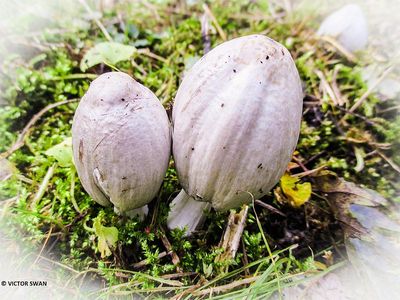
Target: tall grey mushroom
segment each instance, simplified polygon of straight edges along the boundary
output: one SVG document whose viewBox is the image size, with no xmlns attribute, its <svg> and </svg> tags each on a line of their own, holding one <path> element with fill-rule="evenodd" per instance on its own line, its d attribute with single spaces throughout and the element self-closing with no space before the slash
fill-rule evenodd
<svg viewBox="0 0 400 300">
<path fill-rule="evenodd" d="M 188 235 L 200 224 L 203 217 L 203 211 L 209 209 L 210 205 L 217 211 L 224 211 L 251 202 L 251 194 L 256 198 L 267 194 L 283 174 L 295 149 L 299 134 L 302 111 L 302 92 L 300 78 L 290 53 L 284 46 L 263 35 L 252 35 L 234 39 L 219 45 L 200 59 L 185 76 L 178 90 L 173 107 L 173 153 L 179 179 L 183 189 L 172 202 L 168 222 L 170 228 L 187 228 Z"/>
</svg>

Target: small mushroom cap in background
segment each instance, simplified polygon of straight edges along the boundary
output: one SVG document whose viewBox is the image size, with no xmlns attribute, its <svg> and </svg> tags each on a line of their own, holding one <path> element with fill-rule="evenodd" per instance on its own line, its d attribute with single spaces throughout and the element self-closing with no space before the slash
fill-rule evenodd
<svg viewBox="0 0 400 300">
<path fill-rule="evenodd" d="M 299 75 L 289 52 L 284 46 L 263 35 L 252 35 L 234 39 L 219 45 L 200 59 L 185 76 L 178 90 L 173 109 L 173 153 L 180 182 L 187 194 L 196 200 L 210 202 L 215 210 L 226 210 L 251 201 L 251 197 L 247 192 L 251 192 L 256 198 L 265 195 L 278 181 L 283 174 L 296 146 L 299 134 L 302 111 L 302 101 L 303 97 Z"/>
<path fill-rule="evenodd" d="M 326 17 L 318 29 L 317 34 L 321 36 L 331 36 L 337 39 L 341 45 L 345 47 L 347 50 L 352 52 L 365 49 L 368 41 L 368 28 L 365 16 L 361 8 L 355 4 L 348 4 Z"/>
<path fill-rule="evenodd" d="M 74 159 L 78 174 L 84 188 L 96 202 L 105 206 L 114 205 L 118 211 L 123 212 L 144 206 L 155 197 L 161 185 L 169 163 L 171 145 L 170 126 L 166 112 L 156 96 L 147 88 L 137 82 L 127 74 L 119 72 L 104 73 L 91 83 L 90 87 L 82 99 L 75 113 L 72 129 L 73 149 Z"/>
</svg>

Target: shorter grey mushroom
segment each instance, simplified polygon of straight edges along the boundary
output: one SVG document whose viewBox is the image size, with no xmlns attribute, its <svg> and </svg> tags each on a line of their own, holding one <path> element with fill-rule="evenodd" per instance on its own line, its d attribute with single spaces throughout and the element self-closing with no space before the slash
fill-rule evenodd
<svg viewBox="0 0 400 300">
<path fill-rule="evenodd" d="M 170 124 L 165 110 L 155 95 L 147 88 L 137 82 L 128 75 L 120 72 L 110 72 L 102 75 L 92 82 L 88 90 L 82 99 L 75 113 L 72 128 L 72 138 L 74 159 L 78 174 L 84 188 L 95 201 L 102 205 L 107 206 L 113 205 L 116 211 L 123 214 L 138 214 L 142 217 L 147 211 L 146 206 L 157 194 L 164 178 L 169 162 L 171 145 L 171 135 Z"/>
</svg>

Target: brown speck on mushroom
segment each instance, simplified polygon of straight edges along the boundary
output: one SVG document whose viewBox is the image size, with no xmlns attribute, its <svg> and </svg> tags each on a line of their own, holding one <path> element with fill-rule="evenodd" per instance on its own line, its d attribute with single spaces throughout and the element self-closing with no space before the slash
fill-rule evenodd
<svg viewBox="0 0 400 300">
<path fill-rule="evenodd" d="M 224 103 L 223 104 L 222 102 L 221 107 L 224 107 Z"/>
<path fill-rule="evenodd" d="M 269 55 L 267 55 L 266 58 L 267 61 L 269 59 Z"/>
<path fill-rule="evenodd" d="M 194 151 L 195 149 L 196 148 L 192 147 L 191 150 Z"/>
<path fill-rule="evenodd" d="M 84 152 L 83 145 L 83 140 L 81 139 L 79 143 L 78 156 L 80 162 L 82 163 L 83 155 L 83 150 Z"/>
<path fill-rule="evenodd" d="M 233 69 L 233 72 L 236 73 L 236 69 Z"/>
<path fill-rule="evenodd" d="M 125 101 L 125 98 L 121 98 L 121 101 Z"/>
<path fill-rule="evenodd" d="M 258 169 L 262 169 L 262 163 L 260 163 L 257 167 Z"/>
</svg>

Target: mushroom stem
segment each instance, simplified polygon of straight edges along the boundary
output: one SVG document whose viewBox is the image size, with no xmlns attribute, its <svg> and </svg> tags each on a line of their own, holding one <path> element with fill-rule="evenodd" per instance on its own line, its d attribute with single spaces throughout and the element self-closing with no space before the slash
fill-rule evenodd
<svg viewBox="0 0 400 300">
<path fill-rule="evenodd" d="M 136 216 L 142 221 L 144 220 L 148 213 L 148 206 L 147 205 L 131 210 L 121 213 L 114 205 L 114 212 L 119 215 L 123 216 L 127 216 L 131 218 L 136 217 Z"/>
<path fill-rule="evenodd" d="M 181 229 L 186 228 L 186 231 L 185 235 L 188 236 L 194 231 L 199 228 L 202 224 L 205 218 L 205 212 L 208 212 L 211 208 L 211 204 L 207 202 L 201 202 L 195 200 L 190 196 L 182 189 L 172 202 L 170 206 L 170 210 L 167 221 L 167 224 L 170 229 L 180 228 Z"/>
</svg>

